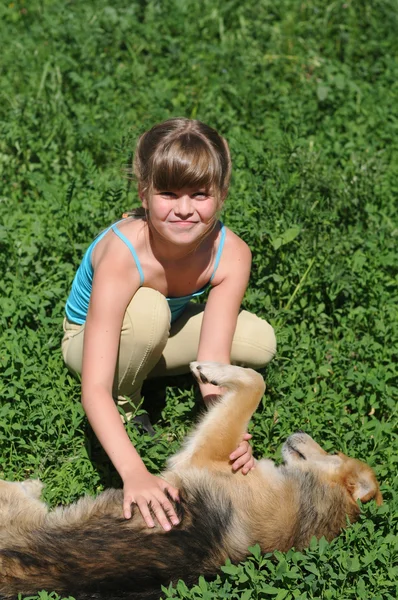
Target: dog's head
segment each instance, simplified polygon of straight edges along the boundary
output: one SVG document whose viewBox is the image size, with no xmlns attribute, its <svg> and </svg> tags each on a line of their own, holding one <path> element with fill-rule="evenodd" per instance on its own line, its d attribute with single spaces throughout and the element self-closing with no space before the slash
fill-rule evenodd
<svg viewBox="0 0 398 600">
<path fill-rule="evenodd" d="M 282 456 L 287 467 L 292 466 L 307 471 L 317 472 L 322 480 L 333 486 L 339 486 L 345 490 L 351 503 L 356 504 L 358 498 L 362 502 L 367 502 L 374 499 L 378 505 L 382 505 L 382 497 L 375 474 L 367 464 L 359 460 L 351 458 L 341 453 L 329 454 L 325 451 L 308 435 L 300 431 L 288 437 L 282 449 Z"/>
</svg>

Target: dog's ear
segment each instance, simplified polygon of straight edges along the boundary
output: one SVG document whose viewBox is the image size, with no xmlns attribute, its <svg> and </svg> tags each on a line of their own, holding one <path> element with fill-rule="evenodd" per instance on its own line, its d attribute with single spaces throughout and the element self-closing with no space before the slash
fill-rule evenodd
<svg viewBox="0 0 398 600">
<path fill-rule="evenodd" d="M 352 459 L 348 459 L 346 463 L 346 470 L 342 481 L 355 502 L 359 499 L 363 504 L 373 499 L 375 500 L 377 505 L 381 505 L 383 500 L 376 477 L 372 469 L 364 463 L 358 460 Z M 343 454 L 342 457 L 346 458 Z"/>
</svg>

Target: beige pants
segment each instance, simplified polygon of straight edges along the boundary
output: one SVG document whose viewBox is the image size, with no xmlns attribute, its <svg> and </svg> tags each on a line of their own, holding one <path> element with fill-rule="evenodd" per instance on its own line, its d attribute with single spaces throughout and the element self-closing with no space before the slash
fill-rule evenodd
<svg viewBox="0 0 398 600">
<path fill-rule="evenodd" d="M 113 392 L 114 397 L 127 396 L 136 404 L 140 402 L 141 387 L 145 379 L 181 374 L 189 372 L 189 362 L 196 360 L 204 308 L 205 305 L 190 303 L 180 317 L 170 327 L 170 312 L 166 298 L 161 294 L 153 289 L 142 287 L 137 291 L 127 308 L 123 322 Z M 273 328 L 265 321 L 246 311 L 239 313 L 231 351 L 231 363 L 258 369 L 264 367 L 273 357 L 276 351 L 276 340 Z M 76 325 L 65 319 L 62 346 L 63 359 L 71 371 L 80 374 L 82 367 L 84 325 Z"/>
</svg>

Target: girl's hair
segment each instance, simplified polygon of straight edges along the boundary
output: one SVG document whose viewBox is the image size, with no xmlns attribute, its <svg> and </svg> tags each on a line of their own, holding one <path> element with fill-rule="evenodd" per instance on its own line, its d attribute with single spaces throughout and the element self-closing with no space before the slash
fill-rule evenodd
<svg viewBox="0 0 398 600">
<path fill-rule="evenodd" d="M 202 187 L 210 191 L 216 199 L 219 210 L 228 192 L 231 172 L 231 161 L 227 141 L 219 135 L 216 130 L 199 121 L 185 118 L 172 118 L 154 126 L 139 138 L 137 145 L 133 163 L 134 173 L 137 179 L 141 194 L 148 199 L 153 190 L 167 190 L 180 189 L 184 187 Z"/>
</svg>

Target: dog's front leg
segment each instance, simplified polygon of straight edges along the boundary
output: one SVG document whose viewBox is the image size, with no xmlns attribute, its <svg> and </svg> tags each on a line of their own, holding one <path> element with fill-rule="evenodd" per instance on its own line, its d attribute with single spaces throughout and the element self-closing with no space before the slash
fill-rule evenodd
<svg viewBox="0 0 398 600">
<path fill-rule="evenodd" d="M 191 369 L 195 377 L 203 383 L 210 383 L 228 389 L 219 401 L 212 405 L 193 433 L 188 439 L 181 452 L 171 459 L 170 464 L 173 468 L 181 465 L 213 468 L 225 467 L 229 469 L 229 456 L 238 446 L 241 441 L 251 417 L 260 402 L 265 386 L 262 376 L 253 370 L 234 366 L 215 363 L 196 363 L 191 363 Z"/>
</svg>

